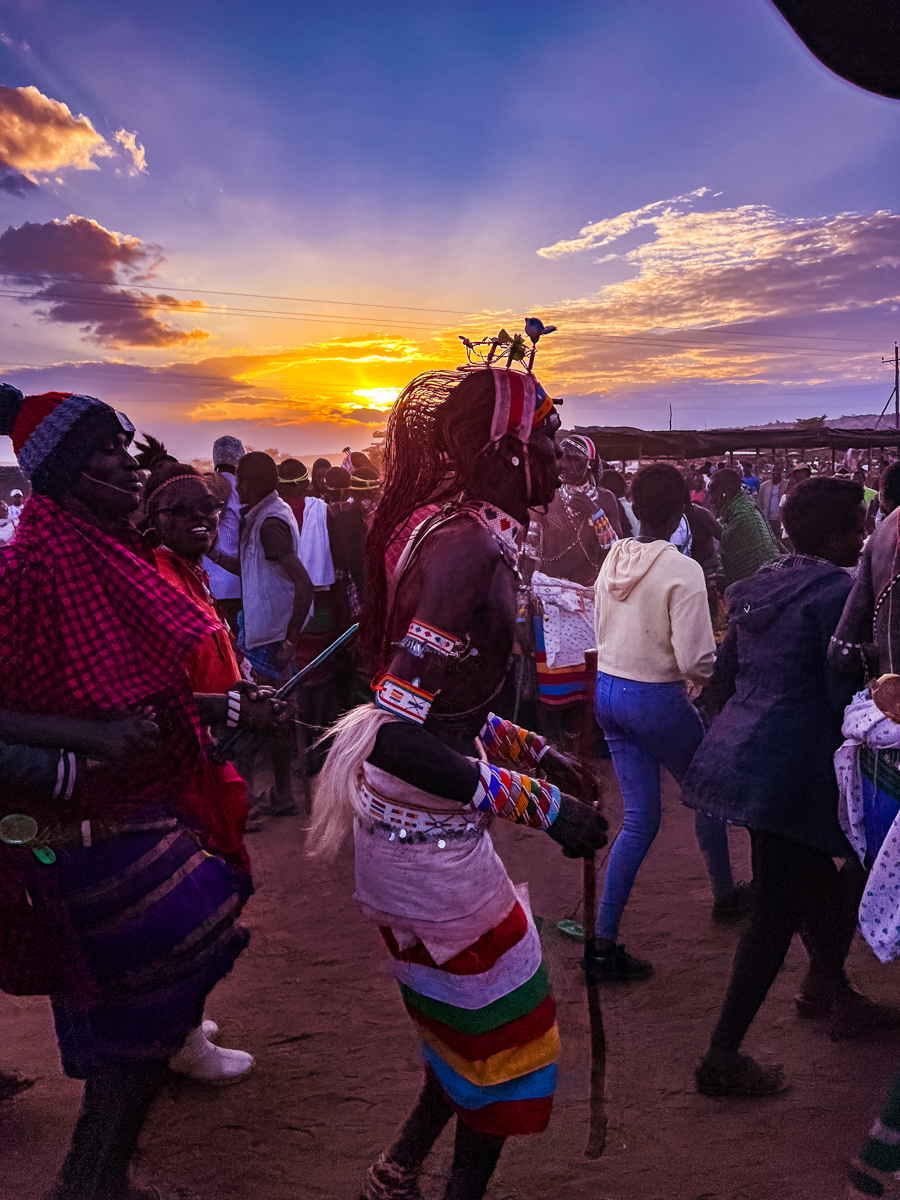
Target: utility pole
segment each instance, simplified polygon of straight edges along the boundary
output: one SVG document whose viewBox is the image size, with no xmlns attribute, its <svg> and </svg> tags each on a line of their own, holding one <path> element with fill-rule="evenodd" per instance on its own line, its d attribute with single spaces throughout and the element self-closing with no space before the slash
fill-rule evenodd
<svg viewBox="0 0 900 1200">
<path fill-rule="evenodd" d="M 669 431 L 672 432 L 672 404 L 669 404 Z"/>
<path fill-rule="evenodd" d="M 882 364 L 892 363 L 894 367 L 894 388 L 885 405 L 876 427 L 886 411 L 892 399 L 894 400 L 895 414 L 895 428 L 900 429 L 900 349 L 896 340 L 893 358 L 882 358 Z"/>
</svg>

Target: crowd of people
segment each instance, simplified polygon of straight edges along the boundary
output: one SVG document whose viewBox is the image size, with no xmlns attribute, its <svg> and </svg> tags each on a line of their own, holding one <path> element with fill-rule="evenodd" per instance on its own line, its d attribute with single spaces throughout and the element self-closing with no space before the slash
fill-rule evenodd
<svg viewBox="0 0 900 1200">
<path fill-rule="evenodd" d="M 765 1098 L 786 1088 L 785 1071 L 741 1054 L 742 1041 L 798 932 L 810 958 L 796 1008 L 845 1037 L 900 1028 L 900 1013 L 853 990 L 843 968 L 857 926 L 884 962 L 900 953 L 900 890 L 892 830 L 900 795 L 900 625 L 891 604 L 899 578 L 900 462 L 853 474 L 796 464 L 640 464 L 634 474 L 603 463 L 588 436 L 562 433 L 555 400 L 511 358 L 416 377 L 390 415 L 382 469 L 347 448 L 340 466 L 248 451 L 230 434 L 214 442 L 211 473 L 179 460 L 105 402 L 61 391 L 31 397 L 0 384 L 0 432 L 9 434 L 28 489 L 0 506 L 0 679 L 0 990 L 50 996 L 64 1073 L 85 1082 L 82 1106 L 52 1200 L 149 1200 L 160 1192 L 134 1183 L 128 1170 L 142 1125 L 167 1068 L 206 1083 L 238 1083 L 255 1065 L 248 1052 L 218 1046 L 205 1001 L 248 944 L 240 913 L 254 889 L 244 837 L 272 816 L 310 816 L 310 852 L 334 855 L 353 832 L 357 902 L 379 929 L 422 1048 L 426 1081 L 412 1113 L 363 1181 L 362 1200 L 420 1200 L 418 1177 L 441 1130 L 456 1118 L 455 1153 L 444 1200 L 481 1200 L 508 1136 L 541 1132 L 550 1120 L 559 1051 L 554 1002 L 526 889 L 514 887 L 490 840 L 491 822 L 501 818 L 549 835 L 569 857 L 589 856 L 608 842 L 608 823 L 588 797 L 597 781 L 573 752 L 588 680 L 585 651 L 597 647 L 595 757 L 609 755 L 625 805 L 595 913 L 585 913 L 583 970 L 588 984 L 639 985 L 654 969 L 618 942 L 623 913 L 661 821 L 661 767 L 679 783 L 709 878 L 713 920 L 743 927 L 720 1016 L 695 1073 L 702 1095 Z M 850 1195 L 892 1196 L 900 1166 L 900 1080 L 851 1170 Z M 353 654 L 335 655 L 309 686 L 279 690 L 358 624 Z M 734 880 L 727 826 L 749 830 L 754 878 Z M 0 1076 L 0 1099 L 13 1097 L 29 1080 Z"/>
</svg>

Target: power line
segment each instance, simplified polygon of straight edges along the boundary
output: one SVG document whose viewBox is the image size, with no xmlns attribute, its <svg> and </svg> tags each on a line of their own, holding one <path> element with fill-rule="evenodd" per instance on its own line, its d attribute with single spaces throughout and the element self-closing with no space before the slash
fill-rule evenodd
<svg viewBox="0 0 900 1200">
<path fill-rule="evenodd" d="M 153 312 L 162 311 L 184 316 L 204 317 L 223 316 L 263 319 L 276 319 L 325 323 L 361 324 L 378 329 L 384 328 L 386 321 L 375 318 L 311 313 L 296 314 L 279 312 L 275 310 L 247 309 L 222 306 L 198 309 L 182 308 L 169 308 L 155 299 L 138 297 L 126 299 L 115 296 L 100 297 L 71 294 L 63 296 L 45 295 L 7 289 L 0 294 L 4 296 L 29 299 L 37 303 L 43 302 L 55 305 L 70 303 L 100 307 L 117 307 L 122 309 Z M 445 323 L 428 323 L 403 320 L 403 327 L 435 331 L 445 328 Z"/>
<path fill-rule="evenodd" d="M 217 316 L 245 319 L 284 320 L 303 322 L 361 325 L 374 330 L 385 330 L 385 322 L 379 318 L 321 313 L 285 313 L 273 310 L 219 306 L 214 308 L 190 309 L 170 308 L 153 297 L 89 296 L 75 293 L 64 296 L 42 295 L 28 291 L 6 289 L 0 293 L 0 297 L 19 298 L 56 305 L 71 304 L 151 312 L 161 311 L 183 316 L 192 315 L 204 319 Z M 745 352 L 749 347 L 733 339 L 748 336 L 742 331 L 703 331 L 703 335 L 686 338 L 675 332 L 657 335 L 643 334 L 606 334 L 595 330 L 579 336 L 614 344 L 649 347 L 658 351 L 710 348 L 726 351 Z M 753 348 L 767 354 L 791 354 L 807 350 L 816 354 L 839 358 L 864 354 L 863 350 L 851 349 L 809 347 L 794 345 L 757 345 Z M 410 321 L 403 319 L 401 328 L 434 332 L 446 329 L 446 324 Z M 709 333 L 719 333 L 733 340 L 710 343 Z M 807 335 L 775 335 L 771 337 L 803 337 Z M 828 339 L 833 344 L 836 339 Z"/>
<path fill-rule="evenodd" d="M 465 310 L 455 310 L 408 305 L 389 305 L 359 301 L 335 300 L 324 298 L 305 298 L 275 295 L 212 290 L 201 286 L 187 287 L 160 284 L 155 286 L 162 287 L 169 291 L 196 292 L 213 295 L 274 300 L 282 300 L 286 302 L 313 303 L 408 311 L 435 312 L 466 316 L 470 314 Z M 93 280 L 73 275 L 42 273 L 32 273 L 0 269 L 0 276 L 14 277 L 21 279 L 50 280 L 90 284 L 101 286 L 138 286 L 107 280 Z"/>
<path fill-rule="evenodd" d="M 834 343 L 863 346 L 876 344 L 880 339 L 825 335 L 776 333 L 730 327 L 696 330 L 693 337 L 683 337 L 687 330 L 675 330 L 656 335 L 644 331 L 634 334 L 603 334 L 591 330 L 591 336 L 638 345 L 659 346 L 665 344 L 697 347 L 710 344 L 708 339 L 728 339 L 725 348 L 745 349 L 736 338 L 767 338 L 771 344 L 760 348 L 776 352 L 798 348 L 797 343 L 826 341 L 832 347 L 831 351 L 818 349 L 816 353 L 847 354 Z M 214 290 L 198 286 L 191 288 L 158 284 L 169 291 L 198 292 L 210 295 L 280 300 L 287 302 L 325 304 L 334 306 L 378 308 L 385 311 L 434 312 L 467 317 L 469 322 L 488 319 L 467 311 L 320 298 L 305 298 Z M 305 320 L 339 321 L 378 325 L 378 320 L 366 317 L 341 317 L 333 314 L 313 313 L 294 314 L 248 307 L 222 307 L 201 310 L 207 315 L 227 315 Z M 125 307 L 149 307 L 164 309 L 165 305 L 154 299 L 74 296 L 63 297 L 43 296 L 37 293 L 8 289 L 0 295 L 61 303 L 67 300 L 88 304 L 116 304 Z M 76 283 L 106 287 L 138 286 L 106 280 L 92 280 L 69 275 L 0 270 L 0 277 Z M 422 328 L 445 328 L 436 322 L 411 322 L 405 319 L 403 325 Z M 781 347 L 774 339 L 788 344 Z"/>
</svg>

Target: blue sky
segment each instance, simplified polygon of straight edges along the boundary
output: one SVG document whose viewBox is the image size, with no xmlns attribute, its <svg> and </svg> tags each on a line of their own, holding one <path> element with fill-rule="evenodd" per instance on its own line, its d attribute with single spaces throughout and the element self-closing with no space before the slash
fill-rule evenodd
<svg viewBox="0 0 900 1200">
<path fill-rule="evenodd" d="M 458 331 L 489 331 L 536 311 L 560 324 L 542 367 L 571 421 L 663 427 L 672 403 L 676 428 L 880 410 L 893 382 L 880 361 L 900 332 L 899 103 L 858 91 L 817 64 L 766 0 L 633 0 L 561 4 L 531 13 L 500 3 L 155 3 L 8 0 L 0 17 L 0 83 L 15 93 L 0 93 L 0 158 L 6 144 L 7 188 L 0 179 L 0 265 L 12 294 L 0 299 L 2 375 L 30 392 L 55 387 L 101 394 L 184 453 L 200 453 L 226 428 L 253 444 L 308 453 L 367 443 L 393 393 L 422 365 L 453 364 Z M 303 303 L 213 293 L 302 298 Z"/>
</svg>

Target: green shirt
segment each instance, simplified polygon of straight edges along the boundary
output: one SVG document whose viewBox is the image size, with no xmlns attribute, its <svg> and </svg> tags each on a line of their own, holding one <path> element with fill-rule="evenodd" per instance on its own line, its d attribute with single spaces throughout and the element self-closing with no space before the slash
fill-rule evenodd
<svg viewBox="0 0 900 1200">
<path fill-rule="evenodd" d="M 769 524 L 752 499 L 742 493 L 738 493 L 721 512 L 722 536 L 720 542 L 721 563 L 726 586 L 752 575 L 765 563 L 778 559 L 782 552 Z"/>
</svg>

